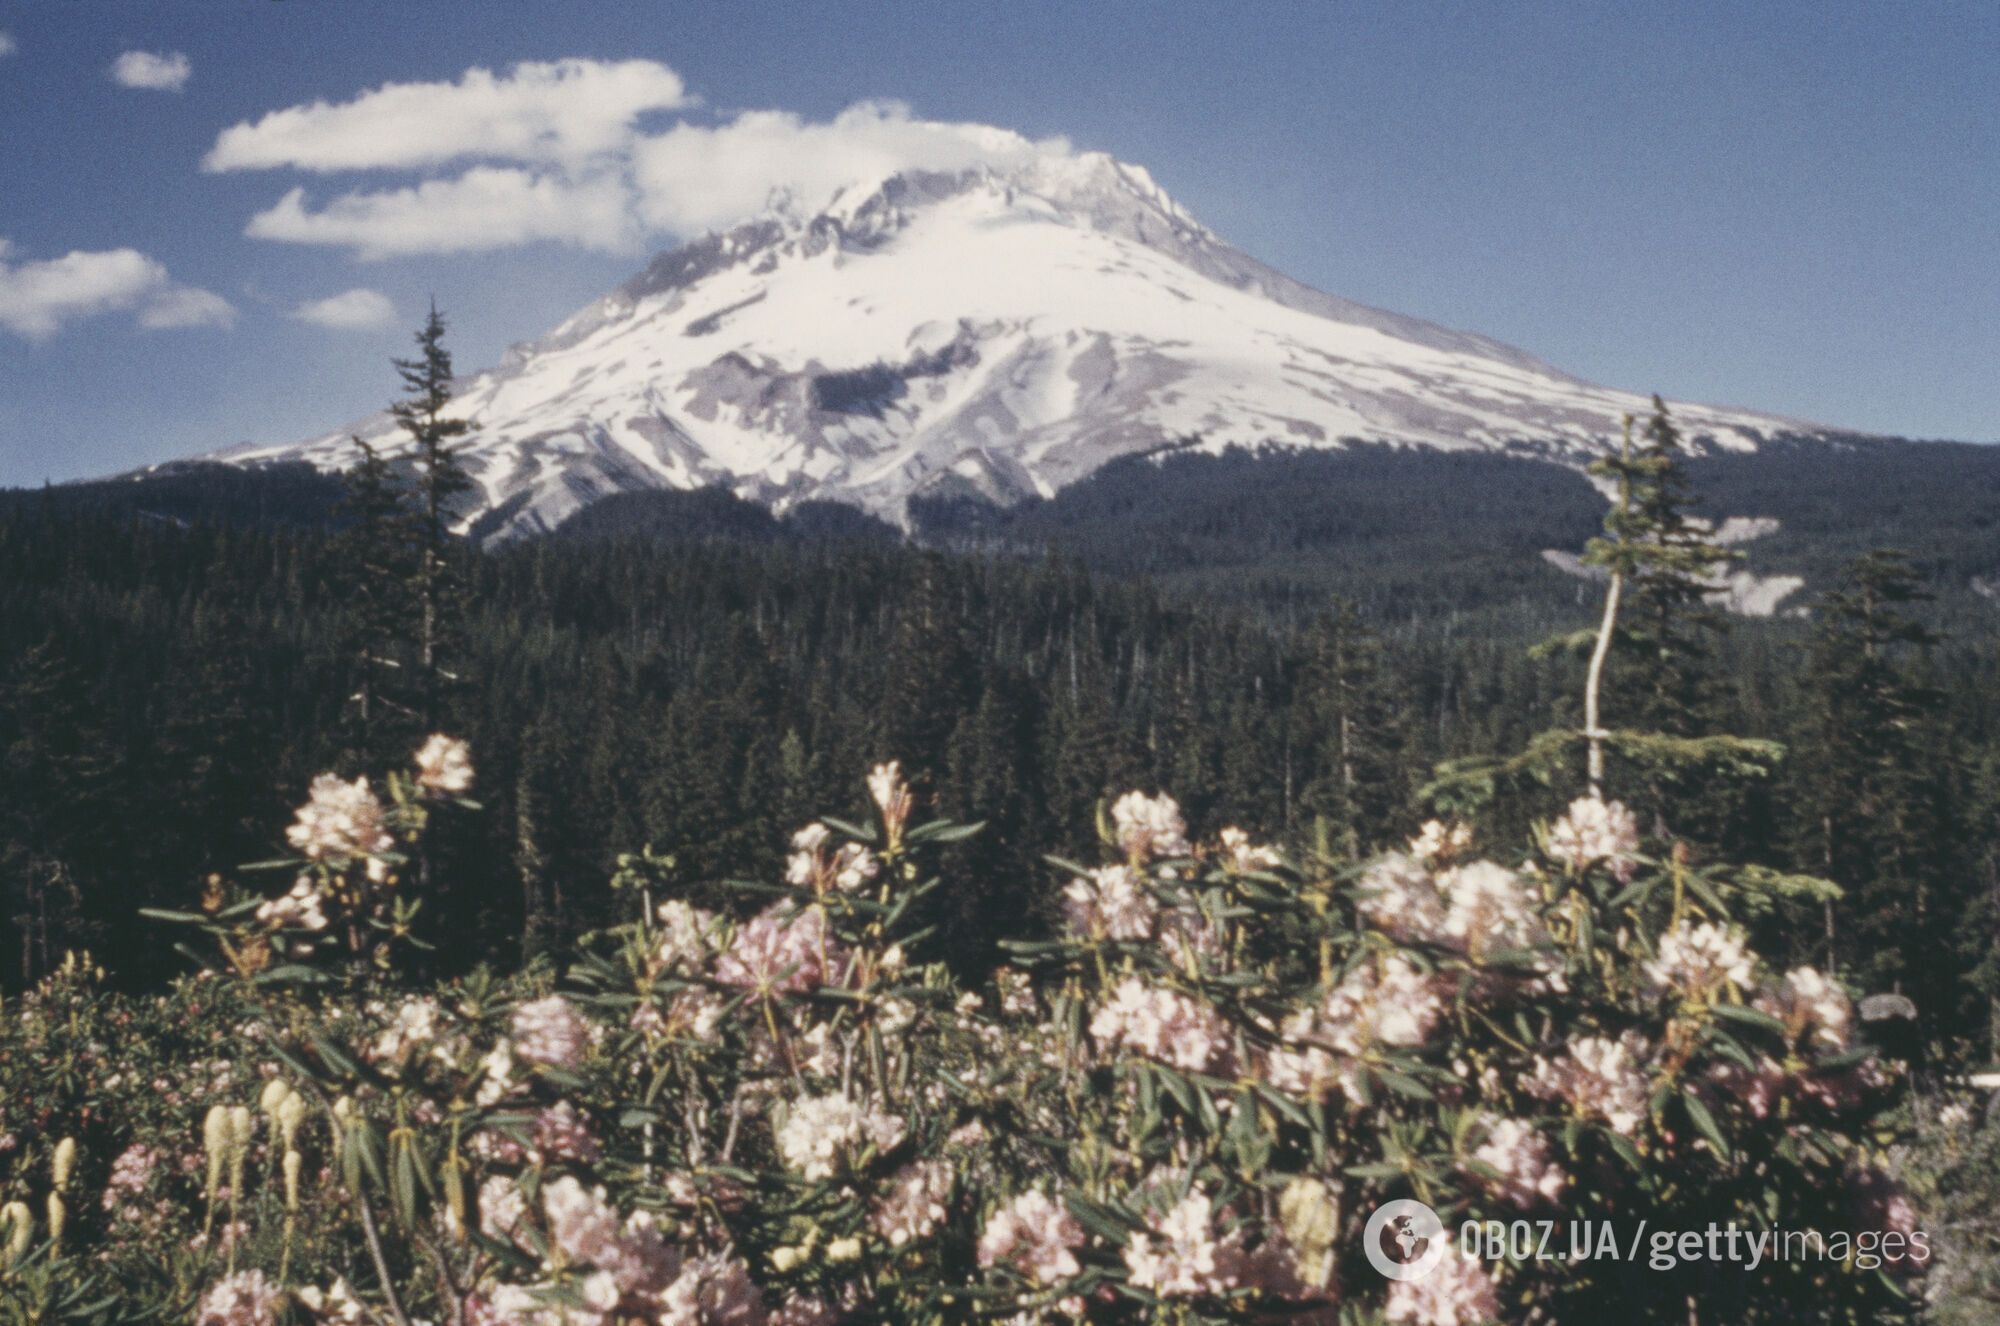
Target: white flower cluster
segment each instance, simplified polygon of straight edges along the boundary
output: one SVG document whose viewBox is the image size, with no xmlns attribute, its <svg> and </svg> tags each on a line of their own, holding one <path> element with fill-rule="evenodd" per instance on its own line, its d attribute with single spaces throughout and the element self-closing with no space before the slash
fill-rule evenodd
<svg viewBox="0 0 2000 1326">
<path fill-rule="evenodd" d="M 1224 828 L 1219 835 L 1222 861 L 1231 869 L 1241 872 L 1259 872 L 1273 870 L 1283 866 L 1283 860 L 1277 851 L 1269 846 L 1254 844 L 1247 833 L 1238 828 Z"/>
<path fill-rule="evenodd" d="M 371 1316 L 365 1304 L 357 1297 L 344 1277 L 337 1276 L 325 1291 L 315 1286 L 306 1286 L 294 1291 L 298 1300 L 311 1313 L 313 1321 L 328 1326 L 368 1326 Z"/>
<path fill-rule="evenodd" d="M 256 920 L 272 929 L 317 932 L 325 929 L 328 923 L 321 894 L 310 876 L 300 875 L 287 893 L 260 905 L 256 913 Z"/>
<path fill-rule="evenodd" d="M 1645 1040 L 1629 1030 L 1617 1040 L 1594 1036 L 1581 1037 L 1572 1042 L 1563 1057 L 1554 1061 L 1538 1056 L 1526 1085 L 1533 1094 L 1565 1103 L 1580 1117 L 1599 1119 L 1621 1134 L 1632 1135 L 1648 1114 L 1648 1083 L 1644 1068 L 1649 1052 Z"/>
<path fill-rule="evenodd" d="M 259 1270 L 246 1270 L 234 1273 L 215 1283 L 202 1298 L 197 1309 L 196 1326 L 274 1326 L 283 1293 Z"/>
<path fill-rule="evenodd" d="M 1191 849 L 1186 834 L 1186 826 L 1178 804 L 1165 794 L 1152 798 L 1136 790 L 1119 797 L 1111 809 L 1114 833 L 1119 846 L 1137 861 L 1155 858 L 1185 856 Z"/>
<path fill-rule="evenodd" d="M 1116 865 L 1092 871 L 1089 875 L 1075 879 L 1064 889 L 1062 909 L 1072 932 L 1083 938 L 1116 941 L 1142 941 L 1153 937 L 1160 909 L 1142 878 L 1127 866 Z"/>
<path fill-rule="evenodd" d="M 511 1055 L 527 1063 L 562 1069 L 572 1069 L 580 1063 L 589 1044 L 590 1027 L 569 1001 L 557 994 L 517 1005 L 511 1018 Z"/>
<path fill-rule="evenodd" d="M 676 1326 L 756 1326 L 769 1320 L 762 1297 L 741 1260 L 723 1255 L 696 1256 L 666 1238 L 653 1214 L 641 1211 L 621 1221 L 602 1186 L 588 1187 L 566 1174 L 540 1190 L 551 1249 L 570 1278 L 563 1299 L 552 1293 L 553 1285 L 496 1284 L 468 1305 L 473 1320 L 485 1326 L 603 1326 L 635 1316 Z M 495 1177 L 483 1184 L 480 1193 L 480 1228 L 490 1238 L 510 1240 L 527 1253 L 538 1251 L 528 1229 L 530 1206 L 511 1180 Z"/>
<path fill-rule="evenodd" d="M 1356 906 L 1362 918 L 1403 943 L 1430 942 L 1443 931 L 1444 903 L 1435 879 L 1420 860 L 1398 853 L 1390 853 L 1367 865 L 1358 881 L 1359 900 Z"/>
<path fill-rule="evenodd" d="M 889 1193 L 877 1201 L 873 1210 L 872 1224 L 877 1233 L 893 1248 L 900 1248 L 931 1237 L 948 1215 L 947 1205 L 955 1182 L 953 1166 L 943 1159 L 930 1159 L 910 1163 L 892 1178 Z"/>
<path fill-rule="evenodd" d="M 1458 821 L 1448 822 L 1433 819 L 1424 823 L 1417 837 L 1410 840 L 1409 855 L 1428 865 L 1447 865 L 1464 855 L 1470 850 L 1473 838 L 1472 826 Z"/>
<path fill-rule="evenodd" d="M 778 902 L 760 913 L 738 929 L 731 947 L 716 963 L 715 978 L 725 984 L 749 988 L 763 993 L 800 992 L 820 986 L 828 975 L 828 963 L 838 959 L 839 945 L 827 935 L 826 914 L 818 905 L 795 909 L 787 902 Z"/>
<path fill-rule="evenodd" d="M 378 1067 L 391 1068 L 402 1064 L 413 1052 L 424 1051 L 442 1064 L 451 1065 L 462 1047 L 457 1036 L 442 1037 L 442 1010 L 435 999 L 425 996 L 407 997 L 388 1017 L 382 1029 L 366 1049 L 366 1058 Z M 370 1013 L 380 1017 L 383 1011 L 379 1005 L 370 1005 Z"/>
<path fill-rule="evenodd" d="M 1443 1258 L 1430 1273 L 1416 1279 L 1391 1282 L 1384 1314 L 1385 1322 L 1418 1326 L 1481 1326 L 1501 1319 L 1501 1306 L 1495 1285 L 1483 1266 L 1475 1259 L 1461 1255 L 1449 1241 Z"/>
<path fill-rule="evenodd" d="M 991 1215 L 978 1239 L 977 1256 L 980 1266 L 1010 1265 L 1037 1286 L 1049 1286 L 1079 1274 L 1081 1267 L 1073 1251 L 1086 1241 L 1082 1227 L 1069 1212 L 1038 1188 L 1018 1195 Z"/>
<path fill-rule="evenodd" d="M 829 1179 L 865 1145 L 884 1152 L 901 1141 L 905 1125 L 900 1117 L 880 1112 L 838 1093 L 803 1097 L 793 1102 L 777 1135 L 778 1150 L 786 1164 L 807 1179 Z"/>
<path fill-rule="evenodd" d="M 1349 1089 L 1357 1060 L 1374 1047 L 1411 1048 L 1424 1044 L 1445 1013 L 1437 979 L 1401 955 L 1391 953 L 1351 970 L 1317 1005 L 1293 1013 L 1282 1026 L 1284 1044 L 1272 1050 L 1267 1061 L 1268 1080 L 1282 1090 L 1319 1100 L 1335 1087 Z"/>
<path fill-rule="evenodd" d="M 659 905 L 656 915 L 659 925 L 656 955 L 662 967 L 669 971 L 685 974 L 699 970 L 710 954 L 718 920 L 713 913 L 693 906 L 682 900 L 672 900 Z"/>
<path fill-rule="evenodd" d="M 1123 1253 L 1132 1284 L 1152 1291 L 1164 1298 L 1222 1294 L 1237 1286 L 1238 1278 L 1232 1259 L 1223 1256 L 1225 1245 L 1214 1236 L 1211 1198 L 1197 1187 L 1176 1203 L 1150 1231 L 1134 1234 Z"/>
<path fill-rule="evenodd" d="M 1552 943 L 1540 912 L 1540 897 L 1530 883 L 1518 873 L 1484 860 L 1448 869 L 1437 879 L 1445 908 L 1438 935 L 1445 945 L 1478 961 L 1491 952 L 1534 949 Z"/>
<path fill-rule="evenodd" d="M 418 786 L 433 794 L 458 796 L 470 790 L 474 775 L 468 747 L 464 741 L 441 734 L 432 734 L 414 756 Z"/>
<path fill-rule="evenodd" d="M 1328 1031 L 1333 1049 L 1355 1056 L 1373 1044 L 1405 1048 L 1423 1045 L 1443 1014 L 1443 1002 L 1438 993 L 1436 978 L 1399 954 L 1387 954 L 1371 967 L 1366 964 L 1349 973 L 1325 999 L 1320 1012 L 1321 1023 Z"/>
<path fill-rule="evenodd" d="M 1135 977 L 1127 977 L 1115 988 L 1109 1001 L 1098 1008 L 1090 1023 L 1090 1033 L 1107 1049 L 1122 1048 L 1185 1071 L 1215 1071 L 1221 1068 L 1231 1055 L 1231 1039 L 1227 1025 L 1212 1007 L 1178 991 L 1151 985 Z"/>
<path fill-rule="evenodd" d="M 310 784 L 308 802 L 297 810 L 294 823 L 287 829 L 287 840 L 303 855 L 312 860 L 338 863 L 367 858 L 371 878 L 382 878 L 387 872 L 379 858 L 393 849 L 395 840 L 386 827 L 383 808 L 364 777 L 347 783 L 332 773 L 321 773 Z"/>
<path fill-rule="evenodd" d="M 1706 922 L 1693 924 L 1683 920 L 1660 937 L 1656 957 L 1644 964 L 1643 973 L 1648 983 L 1657 990 L 1673 991 L 1690 998 L 1709 997 L 1727 984 L 1742 988 L 1751 984 L 1755 960 L 1739 930 Z"/>
<path fill-rule="evenodd" d="M 902 774 L 899 762 L 875 765 L 866 779 L 869 791 L 881 814 L 892 844 L 899 839 L 901 830 L 907 821 L 913 807 L 913 799 Z"/>
<path fill-rule="evenodd" d="M 1360 877 L 1358 910 L 1364 918 L 1401 943 L 1430 945 L 1457 953 L 1478 964 L 1501 952 L 1540 954 L 1530 965 L 1536 979 L 1548 989 L 1562 990 L 1565 984 L 1552 950 L 1554 942 L 1543 918 L 1543 901 L 1533 875 L 1481 860 L 1448 867 L 1434 873 L 1413 856 L 1390 854 L 1371 864 Z"/>
<path fill-rule="evenodd" d="M 1524 1209 L 1555 1202 L 1568 1180 L 1563 1170 L 1552 1161 L 1548 1139 L 1530 1123 L 1517 1119 L 1487 1115 L 1480 1120 L 1485 1137 L 1473 1151 L 1470 1159 L 1494 1172 L 1494 1176 L 1473 1171 L 1477 1178 L 1492 1185 L 1498 1198 Z"/>
<path fill-rule="evenodd" d="M 799 830 L 792 839 L 793 852 L 788 861 L 786 879 L 789 884 L 823 893 L 830 890 L 852 893 L 878 877 L 880 868 L 879 860 L 871 850 L 861 844 L 848 842 L 829 853 L 825 850 L 832 834 L 825 824 L 813 823 Z"/>
<path fill-rule="evenodd" d="M 1629 881 L 1637 866 L 1636 852 L 1639 842 L 1636 818 L 1621 802 L 1606 803 L 1593 795 L 1573 800 L 1566 814 L 1551 827 L 1547 840 L 1547 851 L 1552 860 L 1578 873 L 1600 861 L 1621 882 Z"/>
<path fill-rule="evenodd" d="M 1809 1039 L 1824 1050 L 1841 1051 L 1849 1046 L 1853 1011 L 1849 997 L 1839 985 L 1810 966 L 1789 970 L 1780 982 L 1759 993 L 1754 1006 L 1784 1022 L 1791 1040 Z"/>
</svg>

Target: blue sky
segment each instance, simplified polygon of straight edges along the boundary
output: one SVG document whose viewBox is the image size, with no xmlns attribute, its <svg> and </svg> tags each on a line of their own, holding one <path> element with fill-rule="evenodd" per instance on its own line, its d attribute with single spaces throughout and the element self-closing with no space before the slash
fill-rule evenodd
<svg viewBox="0 0 2000 1326">
<path fill-rule="evenodd" d="M 480 367 L 593 298 L 767 179 L 840 159 L 845 130 L 817 130 L 857 101 L 898 100 L 908 113 L 862 117 L 872 141 L 932 121 L 991 125 L 1140 162 L 1202 220 L 1240 247 L 1307 282 L 1350 297 L 1498 337 L 1599 382 L 1909 436 L 2000 439 L 2000 5 L 1265 4 L 590 4 L 239 0 L 0 3 L 0 485 L 82 477 L 237 443 L 304 438 L 378 407 L 394 390 L 389 364 L 432 292 L 452 318 L 460 366 Z M 663 155 L 636 219 L 593 211 L 633 159 L 621 151 L 681 125 L 714 155 Z M 515 64 L 566 60 L 609 90 L 541 99 Z M 739 115 L 771 111 L 776 157 L 745 163 Z M 473 183 L 503 190 L 469 228 L 436 211 Z M 493 118 L 460 123 L 472 69 L 494 72 Z M 264 118 L 314 101 L 347 108 L 334 117 Z M 533 144 L 486 149 L 523 121 L 544 132 Z"/>
</svg>

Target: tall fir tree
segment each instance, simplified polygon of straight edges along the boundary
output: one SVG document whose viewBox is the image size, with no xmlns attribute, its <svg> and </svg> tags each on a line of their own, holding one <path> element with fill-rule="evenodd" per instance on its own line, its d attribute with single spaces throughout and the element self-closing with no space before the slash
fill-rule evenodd
<svg viewBox="0 0 2000 1326">
<path fill-rule="evenodd" d="M 92 927 L 84 903 L 91 880 L 92 850 L 115 827 L 113 776 L 117 762 L 83 672 L 54 635 L 27 649 L 0 683 L 0 830 L 0 878 L 18 961 L 15 978 L 25 987 L 52 970 L 65 948 L 86 943 Z"/>
<path fill-rule="evenodd" d="M 472 486 L 453 441 L 471 432 L 470 422 L 447 415 L 453 384 L 452 358 L 444 343 L 446 324 L 434 302 L 424 325 L 416 334 L 417 356 L 393 361 L 407 393 L 391 406 L 391 413 L 411 439 L 415 506 L 415 563 L 412 587 L 416 618 L 414 695 L 421 728 L 433 731 L 444 721 L 451 695 L 463 679 L 453 668 L 462 665 L 465 582 L 459 563 L 459 541 L 451 530 L 457 499 Z"/>
<path fill-rule="evenodd" d="M 1606 588 L 1598 627 L 1560 638 L 1553 646 L 1587 647 L 1581 726 L 1544 729 L 1514 755 L 1447 760 L 1422 795 L 1437 807 L 1456 811 L 1490 803 L 1500 792 L 1566 782 L 1577 744 L 1583 746 L 1584 786 L 1594 796 L 1619 799 L 1641 814 L 1650 832 L 1687 846 L 1709 845 L 1741 860 L 1739 836 L 1746 781 L 1768 779 L 1786 752 L 1777 742 L 1721 732 L 1712 656 L 1725 622 L 1712 600 L 1718 575 L 1736 559 L 1733 551 L 1714 542 L 1708 526 L 1688 515 L 1691 502 L 1681 439 L 1660 396 L 1654 395 L 1652 416 L 1635 446 L 1631 416 L 1619 451 L 1591 464 L 1590 473 L 1609 482 L 1615 491 L 1602 536 L 1589 541 L 1583 561 L 1605 572 Z"/>
<path fill-rule="evenodd" d="M 382 451 L 358 436 L 351 439 L 361 458 L 345 475 L 346 492 L 338 513 L 346 525 L 340 536 L 342 594 L 348 621 L 342 648 L 352 672 L 354 688 L 342 716 L 343 736 L 352 765 L 361 770 L 378 769 L 408 748 L 420 727 L 412 647 L 417 637 L 416 588 L 418 574 L 415 511 L 405 487 Z"/>
<path fill-rule="evenodd" d="M 1873 989 L 1902 991 L 1916 1000 L 1923 1023 L 1934 1028 L 1961 1022 L 1959 1004 L 1967 998 L 1965 948 L 1956 938 L 1975 899 L 1955 882 L 1971 876 L 1962 866 L 1953 806 L 1954 751 L 1939 692 L 1923 678 L 1924 665 L 1940 638 L 1914 615 L 1930 597 L 1903 553 L 1879 548 L 1857 560 L 1817 607 L 1805 679 L 1802 756 L 1796 772 L 1803 836 L 1799 854 L 1810 868 L 1842 885 L 1845 897 L 1824 909 L 1823 961 Z"/>
<path fill-rule="evenodd" d="M 1402 759 L 1405 735 L 1381 675 L 1379 643 L 1365 627 L 1353 605 L 1343 602 L 1313 625 L 1305 640 L 1306 661 L 1292 712 L 1310 775 L 1300 798 L 1316 839 L 1346 857 L 1354 858 L 1391 840 L 1403 826 L 1399 821 L 1410 791 Z"/>
<path fill-rule="evenodd" d="M 1613 484 L 1618 495 L 1605 523 L 1607 536 L 1591 541 L 1584 560 L 1622 580 L 1624 601 L 1618 611 L 1612 642 L 1612 678 L 1622 706 L 1621 726 L 1689 738 L 1710 728 L 1713 716 L 1712 646 L 1727 624 L 1723 612 L 1712 600 L 1716 579 L 1738 556 L 1713 540 L 1708 526 L 1689 515 L 1693 500 L 1683 462 L 1684 442 L 1663 401 L 1656 394 L 1651 415 L 1638 442 L 1592 464 L 1590 473 Z"/>
</svg>

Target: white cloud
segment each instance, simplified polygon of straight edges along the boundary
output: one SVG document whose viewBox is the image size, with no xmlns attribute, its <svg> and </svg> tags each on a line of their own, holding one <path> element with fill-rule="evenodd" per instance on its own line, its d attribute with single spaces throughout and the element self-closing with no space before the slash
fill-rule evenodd
<svg viewBox="0 0 2000 1326">
<path fill-rule="evenodd" d="M 233 325 L 237 311 L 222 297 L 204 289 L 189 287 L 171 287 L 155 295 L 138 314 L 139 326 L 153 330 L 208 326 L 225 327 Z"/>
<path fill-rule="evenodd" d="M 633 157 L 640 216 L 653 229 L 681 235 L 718 227 L 758 211 L 776 196 L 787 196 L 803 208 L 818 209 L 845 185 L 871 185 L 901 170 L 961 170 L 984 164 L 1003 166 L 1024 163 L 1038 153 L 1067 155 L 1068 144 L 1057 139 L 1037 145 L 1015 132 L 984 125 L 919 120 L 900 102 L 862 102 L 822 124 L 782 111 L 748 111 L 717 127 L 682 124 L 638 144 Z"/>
<path fill-rule="evenodd" d="M 317 172 L 381 168 L 413 169 L 472 159 L 578 165 L 595 156 L 622 154 L 629 146 L 639 115 L 690 105 L 681 76 L 663 64 L 645 60 L 614 62 L 571 59 L 520 64 L 500 75 L 479 67 L 468 70 L 457 82 L 387 84 L 341 104 L 319 102 L 275 111 L 223 131 L 203 163 L 211 171 L 288 167 Z"/>
<path fill-rule="evenodd" d="M 303 303 L 291 314 L 296 319 L 327 328 L 342 330 L 376 330 L 393 326 L 397 317 L 394 303 L 380 292 L 366 288 L 356 288 L 325 298 Z"/>
<path fill-rule="evenodd" d="M 222 298 L 207 291 L 175 284 L 159 261 L 130 248 L 91 252 L 74 251 L 62 257 L 36 262 L 9 263 L 12 246 L 0 240 L 0 328 L 35 341 L 52 335 L 72 320 L 113 312 L 134 311 L 141 326 L 156 329 L 229 324 L 235 310 Z"/>
<path fill-rule="evenodd" d="M 348 247 L 365 260 L 408 255 L 486 251 L 544 240 L 616 252 L 630 251 L 638 243 L 625 184 L 616 175 L 600 174 L 580 181 L 517 169 L 481 166 L 454 178 L 426 181 L 413 187 L 344 194 L 315 211 L 308 206 L 303 189 L 293 189 L 271 208 L 254 216 L 244 232 L 251 237 L 287 242 Z"/>
<path fill-rule="evenodd" d="M 693 105 L 677 74 L 656 62 L 565 61 L 517 65 L 502 76 L 474 68 L 455 83 L 390 84 L 343 103 L 291 107 L 224 131 L 204 162 L 208 170 L 289 167 L 317 172 L 399 169 L 430 177 L 402 187 L 348 191 L 316 204 L 298 187 L 249 221 L 247 235 L 283 242 L 346 247 L 362 259 L 496 250 L 545 240 L 617 253 L 635 252 L 647 239 L 721 228 L 782 199 L 815 210 L 845 186 L 869 186 L 898 171 L 1019 165 L 1037 156 L 1069 156 L 1064 140 L 1036 142 L 995 126 L 919 120 L 900 102 L 863 102 L 817 124 L 783 111 L 747 111 L 715 124 L 680 123 L 652 135 L 636 128 L 641 113 Z M 436 167 L 465 159 L 485 159 L 455 175 L 434 175 Z"/>
<path fill-rule="evenodd" d="M 18 46 L 14 38 L 6 31 L 0 29 L 0 58 L 17 53 Z"/>
<path fill-rule="evenodd" d="M 175 92 L 181 91 L 191 77 L 191 64 L 188 57 L 181 52 L 157 53 L 136 50 L 123 53 L 112 64 L 110 74 L 114 81 L 127 88 Z"/>
</svg>

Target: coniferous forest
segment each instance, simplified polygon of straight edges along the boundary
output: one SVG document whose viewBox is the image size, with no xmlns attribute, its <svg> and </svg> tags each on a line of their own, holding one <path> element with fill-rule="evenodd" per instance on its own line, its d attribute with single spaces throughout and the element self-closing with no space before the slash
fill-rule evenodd
<svg viewBox="0 0 2000 1326">
<path fill-rule="evenodd" d="M 1473 809 L 1515 830 L 1580 785 L 1581 769 L 1514 770 L 1468 801 L 1441 769 L 1520 749 L 1537 731 L 1578 722 L 1586 652 L 1565 634 L 1589 627 L 1600 591 L 1536 567 L 1457 589 L 1458 567 L 1421 560 L 1434 537 L 1420 502 L 1400 514 L 1401 563 L 1350 572 L 1352 594 L 1306 551 L 1258 563 L 1272 520 L 1218 527 L 1199 551 L 1169 550 L 1178 575 L 1130 570 L 1147 543 L 1103 528 L 1054 550 L 937 531 L 922 545 L 866 518 L 805 510 L 782 520 L 719 493 L 658 496 L 651 511 L 594 510 L 560 535 L 481 552 L 425 523 L 422 477 L 377 463 L 355 477 L 191 471 L 140 504 L 120 492 L 13 493 L 0 508 L 0 747 L 4 747 L 5 976 L 12 989 L 34 983 L 70 948 L 90 947 L 127 983 L 156 984 L 185 965 L 136 913 L 193 897 L 208 876 L 253 860 L 314 772 L 378 769 L 436 728 L 461 733 L 482 753 L 481 811 L 438 825 L 434 850 L 449 861 L 425 921 L 454 940 L 431 958 L 441 972 L 520 963 L 608 920 L 619 856 L 650 847 L 689 891 L 779 862 L 777 827 L 862 798 L 858 770 L 897 758 L 938 812 L 988 826 L 959 862 L 947 943 L 960 970 L 990 966 L 997 918 L 1050 917 L 1059 880 L 1042 860 L 1095 842 L 1097 802 L 1125 787 L 1169 789 L 1202 822 L 1246 822 L 1356 860 L 1400 841 L 1440 809 Z M 2000 753 L 1989 702 L 2000 654 L 1981 614 L 1938 612 L 1921 559 L 1870 549 L 1815 586 L 1810 617 L 1753 621 L 1690 602 L 1669 684 L 1639 700 L 1610 680 L 1612 701 L 1679 735 L 1728 734 L 1774 744 L 1758 776 L 1697 773 L 1624 789 L 1697 852 L 1839 883 L 1839 899 L 1785 902 L 1761 920 L 1770 946 L 1914 997 L 1940 1053 L 1985 1058 L 2000 959 L 1983 918 L 2000 884 L 1991 833 L 2000 812 Z M 1256 562 L 1255 593 L 1215 594 L 1212 567 Z M 434 667 L 422 667 L 428 579 L 439 580 Z M 1242 461 L 1248 501 L 1269 496 L 1256 461 Z M 1557 520 L 1602 519 L 1602 501 L 1590 504 Z"/>
<path fill-rule="evenodd" d="M 1990 725 L 1997 639 L 1982 615 L 1976 514 L 1940 501 L 1917 549 L 1807 541 L 1779 551 L 1815 572 L 1806 612 L 1734 617 L 1711 584 L 1744 558 L 1698 510 L 1757 481 L 1691 454 L 1663 404 L 1584 477 L 1497 457 L 1169 455 L 1116 466 L 1055 500 L 1004 511 L 961 500 L 919 508 L 907 533 L 840 506 L 771 513 L 718 491 L 613 498 L 547 537 L 485 547 L 462 529 L 450 360 L 434 313 L 393 408 L 410 444 L 392 456 L 360 444 L 347 474 L 195 466 L 0 501 L 0 981 L 18 1014 L 0 1033 L 0 1152 L 18 1152 L 0 1212 L 5 1320 L 604 1322 L 1202 1321 L 1797 1320 L 1935 1318 L 1971 1321 L 1992 1301 L 1992 1144 L 1958 1095 L 2000 1036 L 2000 743 Z M 1859 1240 L 1718 1280 L 1693 1259 L 1559 1271 L 1509 1250 L 1509 1218 L 1558 1210 L 1587 1217 L 1806 1224 Z M 1429 1280 L 1371 1280 L 1357 1240 L 1373 1203 L 1412 1191 L 1460 1222 Z M 1961 504 L 1991 472 L 1948 452 Z M 191 1109 L 204 1109 L 199 1151 L 169 1138 Z M 198 1217 L 200 1236 L 160 1250 L 159 1232 Z M 1579 577 L 1537 555 L 1577 547 Z"/>
</svg>

